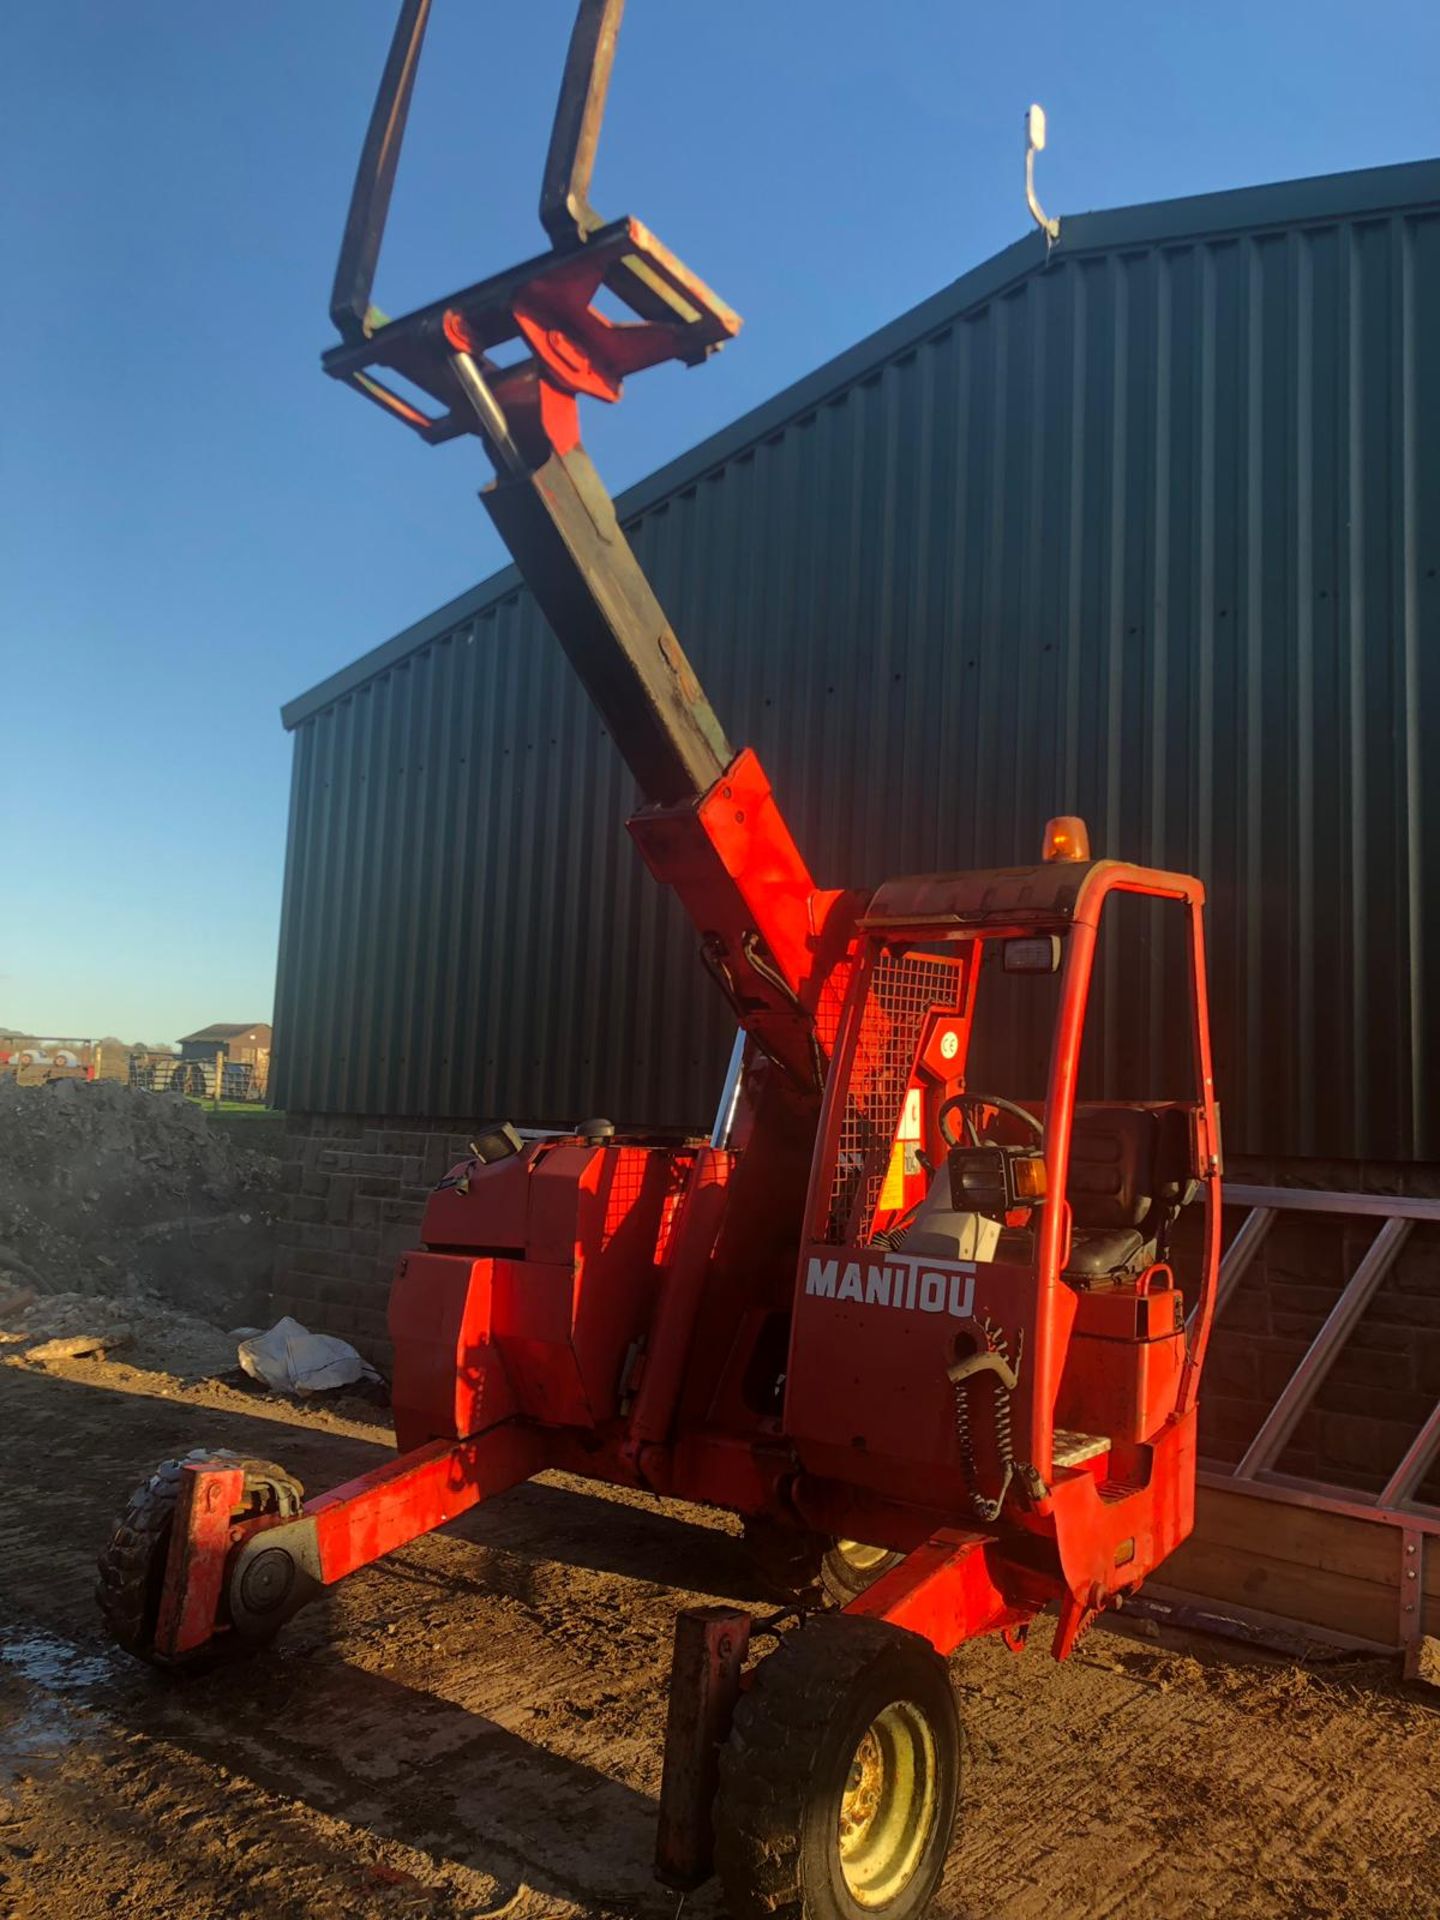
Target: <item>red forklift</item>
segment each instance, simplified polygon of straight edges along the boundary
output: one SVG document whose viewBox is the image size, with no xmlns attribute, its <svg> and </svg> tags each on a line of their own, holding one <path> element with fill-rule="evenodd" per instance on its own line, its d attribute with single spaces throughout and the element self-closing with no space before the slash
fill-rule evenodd
<svg viewBox="0 0 1440 1920">
<path fill-rule="evenodd" d="M 358 172 L 330 310 L 340 336 L 323 366 L 434 444 L 473 434 L 495 470 L 481 499 L 636 779 L 642 801 L 628 827 L 652 875 L 679 896 L 742 1035 L 713 1136 L 677 1140 L 592 1122 L 543 1140 L 491 1125 L 428 1200 L 418 1247 L 398 1262 L 389 1309 L 397 1457 L 312 1500 L 281 1467 L 224 1453 L 164 1463 L 134 1497 L 100 1558 L 99 1605 L 122 1647 L 167 1669 L 258 1649 L 304 1604 L 356 1569 L 547 1468 L 734 1511 L 781 1607 L 758 1620 L 736 1607 L 694 1607 L 677 1619 L 657 1854 L 660 1878 L 690 1889 L 718 1870 L 732 1915 L 901 1920 L 927 1911 L 952 1841 L 962 1748 L 946 1657 L 979 1634 L 1020 1650 L 1043 1614 L 1056 1659 L 1185 1539 L 1193 1524 L 1197 1393 L 1216 1294 L 1221 1175 L 1198 879 L 1092 856 L 1080 819 L 1050 820 L 1031 866 L 894 879 L 873 892 L 816 885 L 754 752 L 731 746 L 635 557 L 579 437 L 578 400 L 617 401 L 624 377 L 670 359 L 696 365 L 736 334 L 739 319 L 634 218 L 601 219 L 588 187 L 623 0 L 580 0 L 546 164 L 541 205 L 548 251 L 395 320 L 370 298 L 429 0 L 404 0 Z M 1185 982 L 1160 1004 L 1183 1064 L 1161 1098 L 1082 1100 L 1081 1056 L 1099 939 L 1124 939 L 1136 897 L 1161 916 Z"/>
</svg>

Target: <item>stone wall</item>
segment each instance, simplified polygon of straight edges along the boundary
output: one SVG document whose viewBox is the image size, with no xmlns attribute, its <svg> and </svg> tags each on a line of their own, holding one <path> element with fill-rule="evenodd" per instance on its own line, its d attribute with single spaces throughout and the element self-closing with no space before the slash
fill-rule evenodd
<svg viewBox="0 0 1440 1920">
<path fill-rule="evenodd" d="M 286 1122 L 282 1169 L 283 1196 L 274 1287 L 274 1311 L 294 1316 L 310 1329 L 341 1335 L 384 1369 L 390 1360 L 385 1310 L 396 1258 L 417 1244 L 426 1196 L 447 1170 L 466 1154 L 470 1134 L 445 1123 L 369 1116 L 289 1115 Z"/>
<path fill-rule="evenodd" d="M 384 1312 L 397 1256 L 417 1244 L 425 1198 L 435 1183 L 466 1152 L 469 1135 L 451 1125 L 400 1118 L 291 1115 L 287 1122 L 282 1173 L 285 1190 L 274 1291 L 275 1307 L 315 1329 L 343 1335 L 384 1368 L 390 1359 Z M 1440 1225 L 1418 1224 L 1278 1463 L 1285 1472 L 1377 1491 L 1440 1394 Z M 1200 1399 L 1202 1452 L 1212 1460 L 1238 1461 L 1382 1223 L 1371 1218 L 1281 1214 L 1216 1326 Z M 1440 1197 L 1440 1169 L 1311 1161 L 1243 1161 L 1228 1167 L 1231 1182 Z M 1227 1238 L 1240 1225 L 1239 1209 L 1227 1209 Z M 1440 1473 L 1425 1497 L 1440 1500 Z"/>
</svg>

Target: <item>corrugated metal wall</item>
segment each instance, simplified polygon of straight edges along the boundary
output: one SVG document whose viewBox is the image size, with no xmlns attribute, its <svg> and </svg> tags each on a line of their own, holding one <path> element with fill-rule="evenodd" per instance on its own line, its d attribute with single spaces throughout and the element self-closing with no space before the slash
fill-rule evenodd
<svg viewBox="0 0 1440 1920">
<path fill-rule="evenodd" d="M 675 467 L 632 527 L 637 548 L 733 739 L 756 744 L 822 885 L 1031 857 L 1047 814 L 1084 813 L 1098 849 L 1202 873 L 1211 889 L 1212 1008 L 1229 1146 L 1251 1153 L 1440 1158 L 1440 978 L 1440 168 L 1392 169 L 1395 207 L 1371 176 L 1348 214 L 1344 179 L 1071 222 L 1051 258 L 1023 245 L 902 323 L 803 388 Z M 728 1044 L 728 1021 L 679 914 L 648 880 L 622 829 L 631 786 L 527 596 L 502 594 L 299 718 L 277 1018 L 278 1101 L 294 1109 L 563 1121 L 591 1111 L 660 1124 L 707 1120 Z M 1160 955 L 1137 950 L 1107 967 L 1106 1029 L 1123 1056 L 1157 1046 Z"/>
</svg>

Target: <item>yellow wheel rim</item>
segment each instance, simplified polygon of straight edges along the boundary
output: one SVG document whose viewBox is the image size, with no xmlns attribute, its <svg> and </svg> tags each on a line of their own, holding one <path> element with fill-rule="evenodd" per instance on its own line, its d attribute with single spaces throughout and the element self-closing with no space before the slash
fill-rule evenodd
<svg viewBox="0 0 1440 1920">
<path fill-rule="evenodd" d="M 936 1746 L 933 1733 L 922 1711 L 910 1701 L 895 1701 L 883 1709 L 869 1725 L 853 1754 L 839 1816 L 838 1839 L 841 1869 L 850 1896 L 861 1908 L 880 1909 L 897 1899 L 917 1871 L 937 1818 Z"/>
<path fill-rule="evenodd" d="M 837 1537 L 834 1543 L 836 1550 L 851 1568 L 860 1573 L 871 1571 L 889 1556 L 891 1550 Z"/>
</svg>

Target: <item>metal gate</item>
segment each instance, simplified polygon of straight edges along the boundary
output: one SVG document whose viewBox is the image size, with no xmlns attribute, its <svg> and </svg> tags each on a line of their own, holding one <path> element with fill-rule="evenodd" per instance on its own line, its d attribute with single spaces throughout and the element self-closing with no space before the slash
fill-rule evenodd
<svg viewBox="0 0 1440 1920">
<path fill-rule="evenodd" d="M 1267 1558 L 1282 1564 L 1309 1528 L 1297 1570 L 1312 1567 L 1315 1579 L 1297 1578 L 1287 1616 L 1297 1624 L 1355 1646 L 1404 1652 L 1407 1674 L 1414 1675 L 1422 1635 L 1440 1630 L 1440 1508 L 1419 1500 L 1419 1490 L 1440 1453 L 1440 1401 L 1420 1424 L 1383 1487 L 1374 1493 L 1282 1472 L 1276 1463 L 1418 1222 L 1440 1222 L 1440 1199 L 1236 1185 L 1225 1188 L 1225 1205 L 1246 1211 L 1220 1265 L 1217 1324 L 1282 1212 L 1376 1219 L 1378 1228 L 1361 1260 L 1235 1466 L 1203 1465 L 1196 1534 L 1167 1568 L 1177 1597 L 1227 1605 L 1241 1617 L 1274 1617 L 1274 1610 L 1247 1608 L 1243 1553 L 1236 1545 L 1234 1496 L 1254 1503 Z M 1334 1583 L 1349 1580 L 1356 1565 L 1363 1565 L 1364 1603 L 1347 1622 L 1344 1594 L 1321 1594 L 1321 1575 Z M 1320 1534 L 1299 1518 L 1302 1512 L 1331 1517 Z M 1393 1625 L 1386 1631 L 1384 1595 L 1393 1597 Z"/>
</svg>

